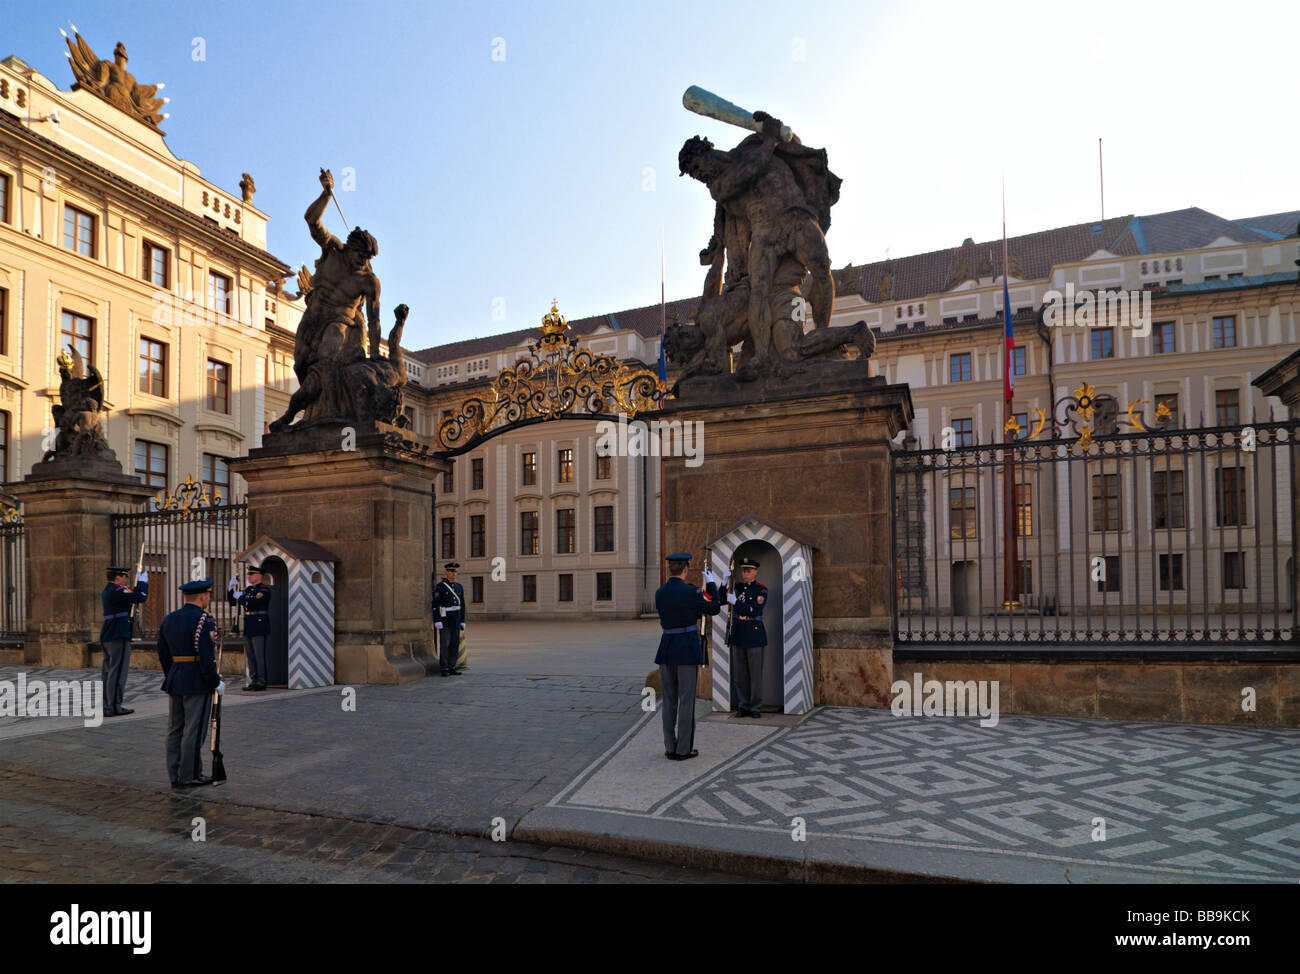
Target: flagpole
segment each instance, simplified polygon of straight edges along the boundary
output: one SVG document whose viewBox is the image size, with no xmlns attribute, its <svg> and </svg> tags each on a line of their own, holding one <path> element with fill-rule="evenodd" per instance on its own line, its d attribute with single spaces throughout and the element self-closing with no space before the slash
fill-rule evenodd
<svg viewBox="0 0 1300 974">
<path fill-rule="evenodd" d="M 666 283 L 664 230 L 661 225 L 661 327 L 659 339 L 659 357 L 660 379 L 666 382 L 666 361 L 664 349 L 664 341 L 666 334 Z M 658 549 L 660 572 L 660 585 L 667 583 L 666 564 L 663 556 L 665 541 L 664 494 L 665 488 L 662 451 L 660 449 L 658 473 L 659 511 L 659 542 Z M 664 406 L 665 392 L 661 387 L 660 394 L 660 408 Z"/>
<path fill-rule="evenodd" d="M 1017 533 L 1015 499 L 1014 468 L 1011 447 L 1007 446 L 1004 450 L 1004 529 L 1003 533 L 1004 553 L 1004 598 L 1001 607 L 1005 612 L 1021 609 L 1016 574 L 1016 539 Z M 1014 331 L 1009 294 L 1009 265 L 1005 199 L 1005 173 L 1002 179 L 1002 242 L 1003 256 L 1002 271 L 1004 294 L 1003 308 L 1004 320 L 1003 362 L 1004 366 L 1004 409 L 1003 442 L 1008 445 L 1014 440 L 1009 424 L 1013 417 L 1014 379 Z"/>
</svg>

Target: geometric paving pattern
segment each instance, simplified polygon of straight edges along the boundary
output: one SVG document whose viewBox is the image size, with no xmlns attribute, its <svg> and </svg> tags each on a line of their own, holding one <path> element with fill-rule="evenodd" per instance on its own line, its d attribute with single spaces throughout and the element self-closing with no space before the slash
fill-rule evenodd
<svg viewBox="0 0 1300 974">
<path fill-rule="evenodd" d="M 805 818 L 807 834 L 1046 858 L 1065 863 L 1113 864 L 1164 872 L 1185 881 L 1196 877 L 1296 883 L 1300 876 L 1300 731 L 1044 717 L 1003 716 L 996 727 L 981 728 L 978 717 L 903 717 L 886 710 L 821 707 L 794 727 L 776 732 L 659 802 L 646 813 L 657 819 L 789 832 L 794 816 Z M 1095 818 L 1105 819 L 1105 839 L 1093 840 Z"/>
</svg>

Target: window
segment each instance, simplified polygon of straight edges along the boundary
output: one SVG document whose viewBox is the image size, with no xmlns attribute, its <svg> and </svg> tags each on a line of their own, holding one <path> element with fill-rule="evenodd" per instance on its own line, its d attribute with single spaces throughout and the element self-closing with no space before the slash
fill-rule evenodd
<svg viewBox="0 0 1300 974">
<path fill-rule="evenodd" d="M 5 288 L 0 288 L 0 354 L 8 354 L 8 292 Z"/>
<path fill-rule="evenodd" d="M 1181 470 L 1155 471 L 1152 476 L 1153 502 L 1153 526 L 1158 529 L 1180 529 L 1186 527 L 1184 480 L 1184 472 Z"/>
<path fill-rule="evenodd" d="M 1097 591 L 1101 593 L 1108 592 L 1116 592 L 1121 590 L 1121 578 L 1120 557 L 1116 555 L 1104 556 L 1103 577 L 1097 581 Z"/>
<path fill-rule="evenodd" d="M 207 408 L 212 411 L 226 414 L 230 413 L 230 365 L 215 360 L 207 359 Z"/>
<path fill-rule="evenodd" d="M 140 392 L 163 398 L 167 396 L 166 387 L 166 344 L 141 337 L 139 345 L 139 376 L 138 387 Z"/>
<path fill-rule="evenodd" d="M 1012 353 L 1013 371 L 1015 375 L 1027 375 L 1027 349 L 1023 347 L 1014 347 Z"/>
<path fill-rule="evenodd" d="M 448 495 L 454 493 L 454 474 L 452 470 L 448 470 L 443 473 L 442 492 Z"/>
<path fill-rule="evenodd" d="M 614 506 L 595 506 L 594 511 L 594 552 L 614 552 Z"/>
<path fill-rule="evenodd" d="M 484 490 L 484 462 L 483 458 L 475 458 L 471 460 L 471 490 Z"/>
<path fill-rule="evenodd" d="M 950 382 L 964 382 L 972 380 L 972 356 L 970 352 L 950 355 Z"/>
<path fill-rule="evenodd" d="M 1245 572 L 1245 560 L 1244 553 L 1240 551 L 1225 551 L 1223 555 L 1223 589 L 1246 589 Z"/>
<path fill-rule="evenodd" d="M 521 485 L 528 486 L 536 485 L 537 481 L 536 452 L 524 452 L 521 458 Z"/>
<path fill-rule="evenodd" d="M 525 603 L 537 603 L 537 581 L 535 575 L 522 575 L 522 586 L 521 601 Z"/>
<path fill-rule="evenodd" d="M 162 488 L 167 487 L 168 464 L 168 449 L 166 445 L 143 440 L 136 440 L 134 450 L 135 474 L 146 486 Z"/>
<path fill-rule="evenodd" d="M 70 346 L 76 350 L 88 364 L 93 361 L 94 341 L 94 319 L 64 310 L 61 317 L 61 327 L 59 349 L 61 351 Z"/>
<path fill-rule="evenodd" d="M 1184 591 L 1183 557 L 1181 553 L 1159 555 L 1159 576 L 1158 583 L 1160 591 Z"/>
<path fill-rule="evenodd" d="M 558 577 L 558 596 L 557 600 L 560 602 L 574 602 L 573 574 L 560 574 Z"/>
<path fill-rule="evenodd" d="M 231 314 L 232 283 L 230 278 L 211 270 L 208 277 L 208 306 L 219 313 L 227 315 Z"/>
<path fill-rule="evenodd" d="M 1112 474 L 1097 474 L 1092 476 L 1092 531 L 1120 531 L 1121 518 L 1120 507 L 1120 478 L 1118 473 Z"/>
<path fill-rule="evenodd" d="M 64 247 L 91 258 L 95 258 L 95 217 L 69 205 L 65 205 L 64 212 L 63 243 Z"/>
<path fill-rule="evenodd" d="M 557 483 L 572 483 L 574 478 L 573 459 L 573 450 L 569 448 L 557 450 Z"/>
<path fill-rule="evenodd" d="M 976 539 L 977 510 L 976 505 L 976 487 L 949 487 L 951 526 L 950 533 L 953 540 Z"/>
<path fill-rule="evenodd" d="M 974 445 L 973 430 L 973 420 L 969 418 L 953 419 L 952 426 L 955 436 L 955 441 L 954 445 L 960 447 Z"/>
<path fill-rule="evenodd" d="M 8 459 L 11 418 L 9 413 L 5 411 L 0 411 L 0 481 L 7 481 L 9 477 Z"/>
<path fill-rule="evenodd" d="M 1033 594 L 1033 561 L 1017 560 L 1017 566 L 1019 570 L 1019 594 Z"/>
<path fill-rule="evenodd" d="M 521 546 L 520 555 L 539 555 L 539 514 L 535 511 L 525 511 L 520 513 Z"/>
<path fill-rule="evenodd" d="M 1114 357 L 1114 330 L 1110 328 L 1099 328 L 1091 330 L 1091 359 L 1105 359 Z"/>
<path fill-rule="evenodd" d="M 485 526 L 486 520 L 486 515 L 470 515 L 470 557 L 484 557 L 486 548 Z"/>
<path fill-rule="evenodd" d="M 1237 343 L 1235 327 L 1235 316 L 1212 317 L 1212 348 L 1221 348 L 1236 347 Z"/>
<path fill-rule="evenodd" d="M 484 578 L 481 576 L 475 576 L 471 578 L 471 599 L 472 603 L 481 604 L 484 602 Z"/>
<path fill-rule="evenodd" d="M 1118 432 L 1118 404 L 1114 397 L 1104 395 L 1095 397 L 1094 406 L 1094 423 L 1096 435 L 1112 435 Z"/>
<path fill-rule="evenodd" d="M 204 453 L 202 460 L 202 481 L 208 490 L 210 501 L 215 506 L 218 502 L 218 497 L 228 503 L 230 499 L 230 474 L 226 458 L 211 454 Z"/>
<path fill-rule="evenodd" d="M 418 418 L 417 413 L 414 407 L 409 405 L 403 407 L 402 415 L 404 416 L 407 422 L 406 428 L 418 433 Z"/>
<path fill-rule="evenodd" d="M 1178 427 L 1178 413 L 1179 399 L 1178 394 L 1159 394 L 1155 396 L 1156 421 L 1165 423 L 1167 427 L 1172 429 Z M 1169 413 L 1168 419 L 1160 416 L 1160 409 L 1162 404 Z"/>
<path fill-rule="evenodd" d="M 1216 520 L 1217 526 L 1242 526 L 1247 524 L 1245 468 L 1239 466 L 1219 468 L 1215 470 L 1215 488 Z"/>
<path fill-rule="evenodd" d="M 1153 354 L 1168 354 L 1176 351 L 1175 322 L 1159 322 L 1154 324 L 1152 334 Z"/>
<path fill-rule="evenodd" d="M 9 214 L 10 178 L 7 174 L 0 173 L 0 222 L 8 223 L 10 220 Z"/>
<path fill-rule="evenodd" d="M 558 509 L 556 513 L 556 553 L 560 554 L 575 553 L 576 525 L 576 511 L 572 509 Z"/>
<path fill-rule="evenodd" d="M 607 455 L 604 456 L 598 455 L 595 462 L 595 480 L 607 480 L 612 479 L 612 457 Z"/>
<path fill-rule="evenodd" d="M 158 246 L 148 241 L 144 241 L 142 257 L 142 276 L 144 280 L 161 289 L 167 289 L 169 285 L 169 252 L 164 248 Z"/>
<path fill-rule="evenodd" d="M 455 547 L 455 517 L 445 517 L 440 519 L 440 558 L 454 558 L 456 554 Z"/>
<path fill-rule="evenodd" d="M 1215 394 L 1216 425 L 1223 426 L 1229 426 L 1239 424 L 1239 398 L 1237 389 L 1217 390 Z"/>
<path fill-rule="evenodd" d="M 613 599 L 612 572 L 598 572 L 596 575 L 596 601 L 610 601 Z"/>
<path fill-rule="evenodd" d="M 1017 500 L 1017 529 L 1019 537 L 1029 537 L 1033 536 L 1034 521 L 1033 516 L 1033 484 L 1021 482 L 1015 485 Z"/>
</svg>

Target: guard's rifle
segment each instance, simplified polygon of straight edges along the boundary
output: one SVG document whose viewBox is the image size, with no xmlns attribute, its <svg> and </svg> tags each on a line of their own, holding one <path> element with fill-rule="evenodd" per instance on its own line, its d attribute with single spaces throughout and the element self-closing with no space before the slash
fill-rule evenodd
<svg viewBox="0 0 1300 974">
<path fill-rule="evenodd" d="M 145 543 L 142 539 L 140 546 L 137 560 L 135 566 L 135 577 L 133 583 L 133 590 L 139 583 L 139 577 L 143 569 L 143 556 Z M 134 638 L 134 623 L 136 607 L 138 603 L 133 602 L 129 609 L 129 623 L 132 638 Z M 128 644 L 128 660 L 129 658 L 129 646 Z"/>
<path fill-rule="evenodd" d="M 210 733 L 211 737 L 212 769 L 212 778 L 214 782 L 222 782 L 227 780 L 227 776 L 220 744 L 220 737 L 222 712 L 222 694 L 220 690 L 222 647 L 222 633 L 217 627 L 214 631 L 216 639 L 216 666 L 219 683 L 218 688 L 213 691 L 213 702 Z"/>
<path fill-rule="evenodd" d="M 702 615 L 703 627 L 700 632 L 701 648 L 704 666 L 708 666 L 710 659 L 709 649 L 711 642 L 712 624 L 711 617 L 707 615 Z M 704 572 L 710 571 L 711 561 L 711 549 L 706 549 L 705 564 Z"/>
<path fill-rule="evenodd" d="M 234 621 L 230 632 L 235 635 L 239 634 L 241 630 L 242 617 L 244 609 L 244 605 L 242 601 L 236 602 L 236 612 Z M 246 582 L 246 577 L 241 580 Z"/>
</svg>

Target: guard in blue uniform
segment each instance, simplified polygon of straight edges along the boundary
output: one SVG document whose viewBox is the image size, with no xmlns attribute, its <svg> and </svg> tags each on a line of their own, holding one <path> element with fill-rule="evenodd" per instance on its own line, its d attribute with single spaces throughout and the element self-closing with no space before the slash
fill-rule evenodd
<svg viewBox="0 0 1300 974">
<path fill-rule="evenodd" d="M 101 672 L 104 716 L 130 715 L 134 710 L 123 707 L 124 693 L 129 670 L 132 632 L 132 606 L 146 602 L 148 592 L 148 573 L 141 570 L 135 588 L 128 586 L 129 569 L 117 565 L 107 568 L 107 583 L 101 595 L 104 618 L 99 638 L 103 651 Z"/>
<path fill-rule="evenodd" d="M 456 580 L 459 564 L 454 562 L 445 564 L 445 577 L 439 581 L 435 587 L 433 602 L 434 625 L 439 643 L 439 660 L 441 676 L 459 675 L 461 671 L 457 669 L 459 653 L 460 634 L 466 627 L 465 593 L 463 588 Z"/>
<path fill-rule="evenodd" d="M 731 606 L 732 617 L 728 645 L 732 649 L 731 660 L 738 700 L 737 717 L 761 718 L 764 648 L 768 644 L 762 616 L 768 593 L 766 587 L 757 581 L 758 562 L 748 558 L 740 561 L 741 581 L 732 585 L 729 592 L 726 577 L 720 593 Z"/>
<path fill-rule="evenodd" d="M 243 607 L 245 649 L 249 673 L 249 683 L 244 689 L 249 692 L 266 690 L 266 677 L 267 641 L 270 629 L 269 611 L 272 593 L 270 587 L 262 583 L 263 573 L 260 566 L 250 565 L 247 570 L 248 584 L 243 591 L 238 591 L 238 580 L 230 578 L 227 595 L 228 604 Z"/>
<path fill-rule="evenodd" d="M 165 617 L 160 628 L 157 650 L 164 677 L 161 689 L 170 695 L 169 722 L 166 744 L 168 772 L 173 788 L 185 788 L 211 784 L 214 779 L 202 774 L 202 752 L 206 743 L 213 691 L 224 688 L 217 671 L 215 656 L 216 621 L 207 611 L 211 601 L 212 579 L 204 579 L 180 585 L 186 604 Z"/>
<path fill-rule="evenodd" d="M 704 570 L 705 590 L 689 584 L 685 578 L 690 559 L 690 553 L 679 553 L 668 556 L 669 580 L 656 591 L 655 602 L 662 631 L 655 663 L 659 665 L 662 690 L 661 705 L 666 759 L 685 760 L 699 756 L 693 745 L 695 700 L 699 666 L 706 664 L 698 628 L 699 615 L 715 616 L 720 610 L 716 586 L 710 571 Z"/>
</svg>

